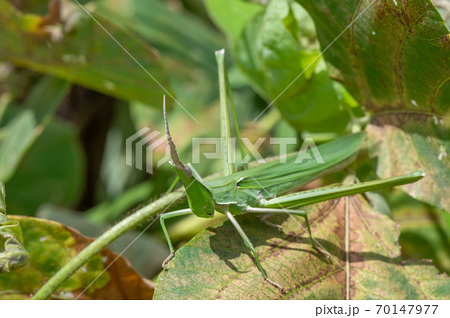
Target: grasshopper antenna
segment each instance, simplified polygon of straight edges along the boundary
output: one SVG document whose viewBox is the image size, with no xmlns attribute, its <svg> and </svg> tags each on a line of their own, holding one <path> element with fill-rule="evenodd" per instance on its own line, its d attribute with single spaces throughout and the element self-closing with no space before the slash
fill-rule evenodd
<svg viewBox="0 0 450 318">
<path fill-rule="evenodd" d="M 171 157 L 174 165 L 179 169 L 183 170 L 188 178 L 192 177 L 192 173 L 190 169 L 185 165 L 183 163 L 179 158 L 177 152 L 176 147 L 173 141 L 170 133 L 169 128 L 167 117 L 166 107 L 165 103 L 166 97 L 167 96 L 163 95 L 163 111 L 165 126 L 166 133 L 169 146 L 170 150 Z"/>
</svg>

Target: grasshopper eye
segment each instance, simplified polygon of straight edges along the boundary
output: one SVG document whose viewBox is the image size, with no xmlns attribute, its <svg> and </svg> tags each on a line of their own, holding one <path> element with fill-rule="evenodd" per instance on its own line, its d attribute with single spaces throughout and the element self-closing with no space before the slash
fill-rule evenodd
<svg viewBox="0 0 450 318">
<path fill-rule="evenodd" d="M 206 214 L 210 216 L 213 216 L 215 211 L 214 209 L 205 205 L 204 207 L 203 207 Z"/>
</svg>

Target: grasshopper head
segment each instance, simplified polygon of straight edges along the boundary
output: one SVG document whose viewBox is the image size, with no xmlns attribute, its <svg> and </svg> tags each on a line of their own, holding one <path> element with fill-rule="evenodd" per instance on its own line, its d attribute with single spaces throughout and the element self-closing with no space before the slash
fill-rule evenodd
<svg viewBox="0 0 450 318">
<path fill-rule="evenodd" d="M 190 176 L 187 176 L 184 170 L 179 168 L 174 164 L 172 162 L 172 167 L 182 182 L 185 188 L 186 193 L 189 207 L 196 216 L 205 218 L 209 218 L 213 217 L 215 209 L 215 202 L 211 192 L 200 180 L 196 179 L 188 167 L 185 167 L 190 171 Z"/>
<path fill-rule="evenodd" d="M 165 95 L 164 98 L 164 105 L 163 103 L 166 133 L 170 150 L 172 160 L 171 164 L 174 170 L 184 185 L 189 206 L 193 213 L 199 217 L 207 218 L 211 218 L 214 214 L 215 201 L 214 200 L 211 191 L 199 180 L 195 177 L 189 167 L 188 167 L 179 159 L 175 145 L 170 134 L 165 105 Z"/>
</svg>

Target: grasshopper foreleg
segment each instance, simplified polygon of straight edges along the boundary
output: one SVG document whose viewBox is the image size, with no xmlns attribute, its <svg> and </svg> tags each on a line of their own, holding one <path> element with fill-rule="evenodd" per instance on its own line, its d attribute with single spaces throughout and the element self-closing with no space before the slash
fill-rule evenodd
<svg viewBox="0 0 450 318">
<path fill-rule="evenodd" d="M 169 246 L 170 254 L 164 261 L 161 266 L 165 269 L 168 262 L 173 258 L 175 253 L 166 227 L 165 224 L 165 220 L 174 217 L 186 215 L 191 213 L 193 212 L 189 209 L 185 209 L 177 211 L 171 212 L 170 212 L 162 214 L 160 217 L 161 226 Z"/>
</svg>

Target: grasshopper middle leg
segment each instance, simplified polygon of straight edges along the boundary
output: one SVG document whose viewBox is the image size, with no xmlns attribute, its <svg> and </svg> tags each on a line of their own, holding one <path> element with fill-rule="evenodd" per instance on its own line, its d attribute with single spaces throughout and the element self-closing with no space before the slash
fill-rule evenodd
<svg viewBox="0 0 450 318">
<path fill-rule="evenodd" d="M 261 273 L 265 281 L 266 281 L 282 291 L 283 291 L 283 287 L 268 278 L 267 274 L 262 266 L 259 258 L 253 246 L 253 245 L 247 236 L 234 217 L 230 212 L 226 212 L 226 216 L 231 222 L 234 226 L 240 235 L 243 240 L 245 245 L 250 249 L 255 259 L 257 266 L 257 267 Z"/>
</svg>

